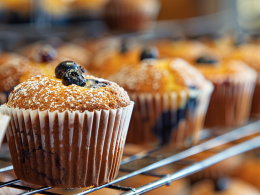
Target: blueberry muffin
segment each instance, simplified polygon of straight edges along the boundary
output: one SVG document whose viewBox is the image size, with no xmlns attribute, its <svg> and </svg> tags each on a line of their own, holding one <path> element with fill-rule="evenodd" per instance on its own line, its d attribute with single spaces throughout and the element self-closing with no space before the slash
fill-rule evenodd
<svg viewBox="0 0 260 195">
<path fill-rule="evenodd" d="M 201 56 L 192 64 L 200 70 L 205 77 L 214 84 L 214 90 L 212 94 L 205 122 L 205 126 L 209 127 L 216 126 L 239 125 L 245 124 L 248 120 L 250 112 L 251 105 L 256 79 L 257 75 L 255 71 L 246 64 L 241 61 L 233 60 L 226 60 L 218 61 L 210 56 Z"/>
<path fill-rule="evenodd" d="M 24 47 L 17 51 L 19 53 L 24 56 L 35 61 L 35 56 L 43 50 L 47 51 L 52 52 L 52 60 L 62 58 L 66 60 L 71 60 L 76 62 L 82 66 L 86 68 L 89 64 L 90 57 L 90 53 L 84 48 L 78 45 L 72 43 L 68 43 L 64 42 L 61 39 L 53 37 L 55 38 L 50 38 L 45 40 L 33 43 Z"/>
<path fill-rule="evenodd" d="M 188 146 L 194 143 L 198 140 L 199 133 L 203 125 L 209 99 L 213 89 L 212 84 L 205 80 L 204 76 L 197 70 L 185 61 L 179 58 L 172 58 L 154 59 L 158 56 L 154 48 L 145 48 L 141 53 L 138 63 L 126 66 L 114 75 L 109 78 L 118 83 L 127 90 L 131 98 L 135 103 L 135 107 L 127 138 L 127 142 L 138 143 L 145 143 L 150 144 L 155 143 L 166 144 L 170 143 L 177 146 Z"/>
<path fill-rule="evenodd" d="M 82 69 L 74 62 L 70 61 L 64 61 L 57 66 L 55 70 L 55 76 L 37 76 L 25 81 L 14 88 L 10 95 L 8 102 L 0 107 L 0 112 L 10 116 L 11 120 L 7 136 L 15 173 L 20 180 L 37 185 L 64 188 L 68 188 L 91 187 L 100 185 L 110 182 L 116 177 L 120 163 L 125 140 L 132 111 L 133 105 L 124 89 L 112 82 L 91 76 L 85 76 Z"/>
<path fill-rule="evenodd" d="M 155 0 L 145 0 L 141 1 L 137 0 L 110 0 L 104 7 L 103 13 L 104 19 L 107 23 L 110 28 L 114 30 L 135 31 L 141 30 L 148 29 L 152 27 L 152 22 L 157 16 L 160 6 L 159 1 Z"/>
<path fill-rule="evenodd" d="M 260 113 L 260 105 L 259 101 L 260 95 L 260 58 L 259 54 L 260 50 L 260 46 L 255 44 L 245 44 L 240 46 L 232 53 L 231 58 L 244 61 L 244 62 L 257 71 L 257 80 L 253 96 L 251 111 L 251 115 L 259 115 Z"/>
</svg>

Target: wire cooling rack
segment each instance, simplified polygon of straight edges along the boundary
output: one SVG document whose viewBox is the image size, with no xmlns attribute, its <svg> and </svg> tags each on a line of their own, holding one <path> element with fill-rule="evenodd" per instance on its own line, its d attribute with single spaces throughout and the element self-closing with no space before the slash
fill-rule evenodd
<svg viewBox="0 0 260 195">
<path fill-rule="evenodd" d="M 162 186 L 171 184 L 171 182 L 195 173 L 223 160 L 241 153 L 260 147 L 260 135 L 256 134 L 260 132 L 260 120 L 252 121 L 244 126 L 229 130 L 220 128 L 218 131 L 211 131 L 214 132 L 220 132 L 222 129 L 225 133 L 218 136 L 213 135 L 213 138 L 209 138 L 205 141 L 197 145 L 182 151 L 177 152 L 173 152 L 173 148 L 157 147 L 132 155 L 125 154 L 126 158 L 121 161 L 120 172 L 126 172 L 128 173 L 117 178 L 113 181 L 107 184 L 97 187 L 88 189 L 74 194 L 77 195 L 82 195 L 90 193 L 103 188 L 108 188 L 120 190 L 122 191 L 121 195 L 127 195 L 142 194 Z M 36 188 L 28 187 L 24 185 L 18 184 L 22 180 L 17 179 L 6 182 L 0 182 L 0 188 L 5 187 L 15 188 L 27 191 L 22 195 L 36 194 L 34 193 L 59 195 L 57 193 L 49 192 L 51 188 L 46 186 L 44 187 Z M 152 182 L 135 188 L 116 185 L 117 183 L 140 174 L 152 176 L 156 179 Z M 197 162 L 187 161 L 185 158 L 222 145 L 227 143 L 231 143 L 231 147 L 218 152 L 214 155 L 204 160 Z M 186 166 L 170 174 L 165 175 L 153 173 L 152 170 L 170 164 L 181 164 Z M 128 168 L 128 165 L 142 159 L 153 159 L 151 164 L 146 165 L 142 168 L 134 170 Z M 0 173 L 2 173 L 13 169 L 12 165 L 0 169 Z M 256 135 L 252 139 L 241 139 L 245 141 L 238 140 L 252 135 Z M 210 130 L 215 130 L 213 129 L 203 130 L 210 135 Z M 161 154 L 158 156 L 152 154 L 156 153 Z"/>
</svg>

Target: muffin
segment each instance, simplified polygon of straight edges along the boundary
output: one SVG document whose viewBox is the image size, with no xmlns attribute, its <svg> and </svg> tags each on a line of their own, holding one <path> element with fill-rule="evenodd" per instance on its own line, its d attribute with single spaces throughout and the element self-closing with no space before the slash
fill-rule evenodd
<svg viewBox="0 0 260 195">
<path fill-rule="evenodd" d="M 259 115 L 260 113 L 260 105 L 259 101 L 260 95 L 260 58 L 259 54 L 260 50 L 260 46 L 255 44 L 244 44 L 246 45 L 242 45 L 235 50 L 231 56 L 233 58 L 238 60 L 242 60 L 246 63 L 251 67 L 257 71 L 257 80 L 254 93 L 253 96 L 251 111 L 251 115 Z"/>
<path fill-rule="evenodd" d="M 222 178 L 216 182 L 214 182 L 210 180 L 204 180 L 200 182 L 199 182 L 193 186 L 189 195 L 246 195 L 259 195 L 260 193 L 258 190 L 251 185 L 241 180 L 233 178 L 231 179 L 226 178 Z"/>
<path fill-rule="evenodd" d="M 232 60 L 226 60 L 218 61 L 209 56 L 200 56 L 193 64 L 206 78 L 214 84 L 214 90 L 212 94 L 207 113 L 205 121 L 205 126 L 208 127 L 216 126 L 239 125 L 243 125 L 248 121 L 254 89 L 257 76 L 256 72 L 251 68 L 241 61 Z"/>
<path fill-rule="evenodd" d="M 146 29 L 151 28 L 151 23 L 157 16 L 160 6 L 159 1 L 155 0 L 145 0 L 141 1 L 135 0 L 110 0 L 104 7 L 103 14 L 104 19 L 107 23 L 110 28 L 115 30 L 134 31 L 142 30 Z"/>
<path fill-rule="evenodd" d="M 11 93 L 7 103 L 0 107 L 1 113 L 11 116 L 11 123 L 8 129 L 7 137 L 15 173 L 20 180 L 37 185 L 64 188 L 92 187 L 107 183 L 113 180 L 117 174 L 119 167 L 125 140 L 132 111 L 133 105 L 124 89 L 112 82 L 91 76 L 85 77 L 80 67 L 72 61 L 64 61 L 57 66 L 55 70 L 55 76 L 36 76 L 16 86 Z"/>
<path fill-rule="evenodd" d="M 218 59 L 220 58 L 220 55 L 219 55 L 211 50 L 207 46 L 202 43 L 198 41 L 192 40 L 176 40 L 176 41 L 165 39 L 161 39 L 163 40 L 159 40 L 154 43 L 157 48 L 158 48 L 160 56 L 163 57 L 176 57 L 184 59 L 189 62 L 191 63 L 193 62 L 199 57 L 203 54 L 211 55 Z"/>
<path fill-rule="evenodd" d="M 189 146 L 198 140 L 199 134 L 204 122 L 204 118 L 206 113 L 208 104 L 213 88 L 212 84 L 205 80 L 204 76 L 197 70 L 183 60 L 178 58 L 170 58 L 156 59 L 156 53 L 153 48 L 143 50 L 140 57 L 141 61 L 135 64 L 123 67 L 120 71 L 110 77 L 109 78 L 124 87 L 128 92 L 131 99 L 136 103 L 128 133 L 127 142 L 132 143 L 152 144 L 156 143 L 165 144 L 171 143 L 177 147 Z"/>
<path fill-rule="evenodd" d="M 5 63 L 15 58 L 18 58 L 22 56 L 19 56 L 19 55 L 15 53 L 5 52 L 0 52 L 0 66 Z"/>
<path fill-rule="evenodd" d="M 1 65 L 0 66 L 0 104 L 6 103 L 9 95 L 12 89 L 17 85 L 30 77 L 42 74 L 41 70 L 27 59 L 23 57 L 17 57 Z"/>
<path fill-rule="evenodd" d="M 86 68 L 89 64 L 90 56 L 89 52 L 84 48 L 75 44 L 71 43 L 66 43 L 61 40 L 61 39 L 57 38 L 53 37 L 55 38 L 50 38 L 45 40 L 33 43 L 18 50 L 18 53 L 30 59 L 34 59 L 38 52 L 45 49 L 43 48 L 49 48 L 48 50 L 53 52 L 51 53 L 56 53 L 53 59 L 63 58 L 66 60 L 72 60 L 76 62 L 82 66 Z"/>
<path fill-rule="evenodd" d="M 129 43 L 125 42 L 121 42 L 121 44 L 113 46 L 113 47 L 106 48 L 97 53 L 94 57 L 93 57 L 91 65 L 87 68 L 93 75 L 104 78 L 108 78 L 109 76 L 114 74 L 120 70 L 123 67 L 130 64 L 133 64 L 139 61 L 140 49 L 138 46 L 130 46 Z"/>
</svg>

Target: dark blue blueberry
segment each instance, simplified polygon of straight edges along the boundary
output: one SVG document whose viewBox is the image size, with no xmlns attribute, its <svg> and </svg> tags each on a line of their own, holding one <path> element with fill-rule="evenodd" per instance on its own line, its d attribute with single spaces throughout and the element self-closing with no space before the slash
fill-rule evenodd
<svg viewBox="0 0 260 195">
<path fill-rule="evenodd" d="M 196 63 L 201 64 L 216 64 L 217 62 L 217 60 L 211 57 L 206 56 L 203 56 L 199 57 L 196 61 Z"/>
<path fill-rule="evenodd" d="M 221 178 L 216 181 L 215 184 L 215 191 L 218 192 L 226 190 L 229 186 L 230 184 L 230 179 L 226 177 L 225 178 Z"/>
<path fill-rule="evenodd" d="M 177 111 L 173 112 L 172 110 L 168 110 L 161 113 L 161 115 L 157 118 L 153 131 L 159 140 L 161 145 L 166 145 L 171 141 L 172 137 L 172 133 L 176 128 L 180 122 L 181 121 L 186 118 L 187 113 L 190 112 L 191 114 L 195 114 L 195 112 L 194 112 L 197 106 L 198 102 L 196 97 L 194 97 L 189 99 L 186 105 L 178 109 Z"/>
<path fill-rule="evenodd" d="M 86 80 L 85 76 L 82 72 L 81 70 L 77 69 L 71 69 L 66 71 L 64 76 L 62 78 L 62 82 L 63 84 L 69 86 L 67 85 L 75 84 L 83 87 L 84 86 L 86 85 Z"/>
<path fill-rule="evenodd" d="M 148 48 L 144 48 L 140 56 L 140 60 L 149 59 L 154 59 L 158 58 L 158 52 L 157 48 L 153 47 L 146 47 Z"/>
<path fill-rule="evenodd" d="M 39 48 L 38 49 L 34 57 L 34 60 L 38 62 L 49 62 L 55 59 L 57 55 L 57 53 L 55 49 L 51 46 L 46 44 L 47 45 L 43 45 Z"/>
<path fill-rule="evenodd" d="M 57 78 L 62 79 L 62 78 L 65 74 L 65 72 L 72 69 L 77 70 L 81 70 L 82 72 L 86 72 L 82 69 L 80 68 L 82 67 L 80 67 L 73 61 L 64 61 L 60 63 L 55 69 L 55 74 Z"/>
</svg>

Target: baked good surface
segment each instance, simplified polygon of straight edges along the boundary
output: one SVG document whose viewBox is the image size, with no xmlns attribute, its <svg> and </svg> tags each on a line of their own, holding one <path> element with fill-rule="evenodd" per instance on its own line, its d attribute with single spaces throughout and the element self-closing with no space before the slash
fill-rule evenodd
<svg viewBox="0 0 260 195">
<path fill-rule="evenodd" d="M 34 65 L 27 59 L 23 57 L 18 57 L 20 58 L 15 58 L 5 63 L 0 66 L 0 90 L 3 91 L 9 91 L 11 90 L 17 85 L 21 82 L 33 76 L 37 75 L 42 74 L 40 68 Z"/>
<path fill-rule="evenodd" d="M 38 109 L 41 111 L 46 110 L 53 111 L 57 110 L 61 112 L 66 110 L 73 111 L 78 111 L 83 112 L 86 110 L 91 111 L 101 109 L 114 109 L 126 106 L 130 104 L 130 100 L 127 94 L 124 89 L 120 87 L 116 84 L 112 82 L 91 76 L 86 76 L 87 84 L 83 87 L 74 84 L 66 86 L 62 83 L 62 79 L 59 79 L 54 76 L 36 76 L 22 83 L 15 87 L 11 93 L 8 101 L 7 106 L 22 109 L 31 109 L 33 110 Z"/>
<path fill-rule="evenodd" d="M 120 84 L 125 89 L 130 92 L 142 92 L 159 93 L 161 94 L 174 91 L 177 92 L 184 90 L 187 90 L 191 87 L 200 88 L 204 86 L 205 80 L 203 75 L 196 69 L 187 62 L 179 58 L 173 59 L 151 59 L 143 60 L 135 65 L 130 65 L 123 68 L 116 74 L 110 77 L 110 79 Z"/>
<path fill-rule="evenodd" d="M 240 60 L 225 60 L 214 63 L 197 63 L 195 64 L 196 68 L 198 68 L 206 78 L 210 80 L 214 80 L 214 78 L 223 78 L 234 77 L 239 78 L 239 77 L 244 79 L 247 78 L 251 78 L 252 74 L 254 75 L 256 74 L 255 71 L 246 64 Z"/>
</svg>

